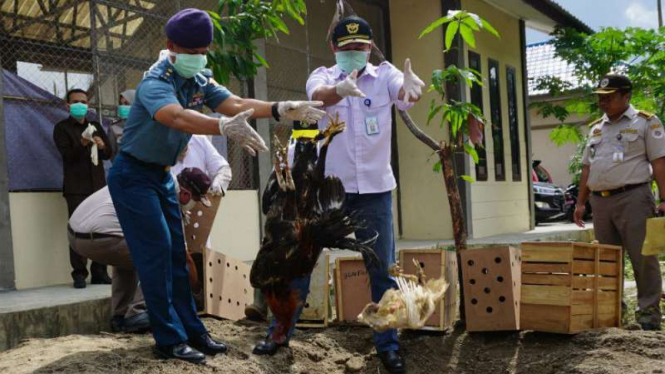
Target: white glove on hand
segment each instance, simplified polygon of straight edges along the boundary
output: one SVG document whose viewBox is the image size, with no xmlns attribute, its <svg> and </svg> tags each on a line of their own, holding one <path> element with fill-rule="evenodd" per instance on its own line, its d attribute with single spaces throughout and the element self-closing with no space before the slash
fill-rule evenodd
<svg viewBox="0 0 665 374">
<path fill-rule="evenodd" d="M 315 123 L 323 117 L 326 113 L 325 111 L 315 108 L 323 106 L 323 102 L 319 101 L 285 101 L 283 102 L 279 102 L 277 109 L 280 116 L 293 121 L 300 121 L 310 123 Z"/>
<path fill-rule="evenodd" d="M 81 135 L 84 139 L 86 139 L 90 141 L 92 145 L 91 148 L 91 158 L 92 162 L 96 167 L 98 164 L 98 147 L 96 143 L 93 139 L 93 135 L 96 130 L 95 126 L 91 124 L 89 124 L 86 128 Z"/>
<path fill-rule="evenodd" d="M 340 82 L 335 86 L 336 92 L 342 98 L 350 96 L 355 97 L 367 97 L 357 86 L 357 77 L 358 73 L 356 69 L 350 74 L 348 75 L 346 79 Z"/>
<path fill-rule="evenodd" d="M 422 95 L 422 90 L 425 85 L 425 83 L 412 71 L 410 59 L 405 60 L 403 76 L 404 74 L 403 83 L 404 97 L 402 101 L 406 103 L 410 103 L 410 99 L 419 99 Z"/>
<path fill-rule="evenodd" d="M 251 127 L 247 121 L 250 116 L 254 113 L 254 109 L 250 109 L 240 113 L 233 117 L 220 117 L 219 124 L 220 134 L 234 141 L 238 142 L 240 146 L 246 149 L 252 156 L 256 156 L 256 151 L 267 151 L 268 149 L 264 141 L 258 133 Z"/>
<path fill-rule="evenodd" d="M 209 193 L 214 196 L 224 195 L 225 188 L 228 186 L 228 181 L 230 181 L 230 176 L 223 171 L 215 175 L 209 190 Z"/>
</svg>

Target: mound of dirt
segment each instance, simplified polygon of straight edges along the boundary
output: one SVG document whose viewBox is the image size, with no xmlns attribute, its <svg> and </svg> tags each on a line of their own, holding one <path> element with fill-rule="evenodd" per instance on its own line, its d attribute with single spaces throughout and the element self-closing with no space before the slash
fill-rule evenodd
<svg viewBox="0 0 665 374">
<path fill-rule="evenodd" d="M 303 374 L 326 373 L 385 373 L 373 347 L 371 330 L 362 327 L 338 326 L 323 330 L 315 329 L 297 331 L 289 347 L 270 357 L 258 357 L 251 354 L 252 346 L 264 336 L 266 325 L 247 322 L 233 322 L 206 318 L 205 322 L 213 336 L 225 341 L 231 347 L 228 354 L 209 357 L 205 366 L 155 359 L 150 351 L 153 341 L 150 335 L 126 335 L 104 334 L 89 336 L 75 335 L 52 339 L 40 339 L 28 340 L 15 349 L 0 353 L 0 373 L 65 373 L 69 374 L 134 373 L 169 374 L 174 373 Z M 528 332 L 496 333 L 467 333 L 459 328 L 448 333 L 402 332 L 401 337 L 402 351 L 407 363 L 409 373 L 489 373 L 590 374 L 665 373 L 665 332 L 632 331 L 613 329 L 584 333 L 573 336 Z"/>
</svg>

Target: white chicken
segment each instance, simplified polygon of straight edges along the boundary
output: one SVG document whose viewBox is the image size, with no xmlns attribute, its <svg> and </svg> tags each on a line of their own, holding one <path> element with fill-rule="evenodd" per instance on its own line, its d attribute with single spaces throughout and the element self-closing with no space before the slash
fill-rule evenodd
<svg viewBox="0 0 665 374">
<path fill-rule="evenodd" d="M 413 261 L 418 270 L 418 276 L 402 274 L 397 265 L 392 271 L 396 278 L 398 289 L 392 289 L 385 292 L 379 303 L 371 303 L 366 306 L 358 317 L 359 321 L 364 322 L 376 331 L 381 332 L 391 329 L 402 328 L 417 329 L 422 328 L 434 312 L 437 301 L 441 300 L 449 285 L 444 278 L 436 279 L 427 281 L 419 262 L 414 259 Z"/>
</svg>

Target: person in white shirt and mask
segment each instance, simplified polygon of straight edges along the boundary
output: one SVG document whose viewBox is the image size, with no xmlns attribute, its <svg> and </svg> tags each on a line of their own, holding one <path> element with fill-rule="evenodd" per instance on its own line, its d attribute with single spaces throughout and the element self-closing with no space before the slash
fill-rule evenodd
<svg viewBox="0 0 665 374">
<path fill-rule="evenodd" d="M 364 19 L 352 16 L 338 22 L 333 31 L 330 47 L 335 56 L 336 64 L 331 67 L 321 67 L 314 70 L 307 80 L 306 91 L 310 99 L 323 102 L 323 107 L 329 116 L 318 121 L 318 128 L 323 131 L 329 123 L 329 118 L 338 116 L 339 121 L 346 123 L 346 130 L 337 135 L 329 147 L 325 168 L 326 176 L 334 175 L 341 180 L 346 191 L 345 210 L 358 212 L 358 218 L 366 222 L 366 228 L 355 233 L 357 239 L 361 241 L 368 240 L 378 234 L 378 238 L 372 247 L 382 266 L 371 266 L 367 269 L 370 277 L 372 301 L 378 302 L 386 291 L 398 287 L 387 271 L 395 261 L 395 242 L 393 230 L 392 201 L 391 192 L 397 185 L 391 166 L 392 112 L 393 105 L 402 110 L 408 110 L 421 98 L 424 84 L 412 70 L 410 60 L 406 59 L 403 72 L 386 61 L 376 66 L 369 62 L 373 39 L 371 27 Z M 404 373 L 406 369 L 399 351 L 399 343 L 396 329 L 374 334 L 374 343 L 383 366 L 391 373 Z M 282 345 L 267 339 L 254 347 L 254 353 L 260 355 L 273 355 Z"/>
</svg>

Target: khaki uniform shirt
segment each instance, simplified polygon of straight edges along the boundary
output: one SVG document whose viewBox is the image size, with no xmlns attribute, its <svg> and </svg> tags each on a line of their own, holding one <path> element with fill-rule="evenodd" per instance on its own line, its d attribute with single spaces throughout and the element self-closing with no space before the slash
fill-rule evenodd
<svg viewBox="0 0 665 374">
<path fill-rule="evenodd" d="M 593 191 L 600 191 L 616 189 L 627 185 L 644 183 L 651 180 L 651 161 L 665 156 L 665 130 L 660 120 L 655 116 L 644 112 L 638 111 L 631 105 L 615 123 L 611 122 L 606 115 L 592 124 L 582 161 L 584 165 L 590 165 L 590 171 L 587 185 Z"/>
</svg>

